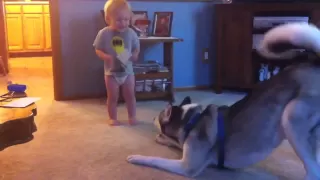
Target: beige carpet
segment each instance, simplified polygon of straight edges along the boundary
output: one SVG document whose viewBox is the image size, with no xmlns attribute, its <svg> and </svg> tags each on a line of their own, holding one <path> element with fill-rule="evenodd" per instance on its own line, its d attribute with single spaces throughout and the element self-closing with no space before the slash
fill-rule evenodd
<svg viewBox="0 0 320 180">
<path fill-rule="evenodd" d="M 28 95 L 33 96 L 39 96 L 43 99 L 38 103 L 39 114 L 36 118 L 38 130 L 35 134 L 35 139 L 28 143 L 11 147 L 0 152 L 0 180 L 102 180 L 182 180 L 186 178 L 157 170 L 133 165 L 126 162 L 126 156 L 133 154 L 151 155 L 172 158 L 180 158 L 179 152 L 155 143 L 154 139 L 156 132 L 151 120 L 166 104 L 162 102 L 151 101 L 138 103 L 138 116 L 141 121 L 140 125 L 133 127 L 128 126 L 118 127 L 109 127 L 106 123 L 106 108 L 104 99 L 58 102 L 53 101 L 52 84 L 51 58 L 43 57 L 39 58 L 19 58 L 10 60 L 11 73 L 9 78 L 18 83 L 28 84 Z M 253 167 L 236 172 L 208 169 L 203 175 L 195 179 L 212 180 L 249 180 L 302 179 L 305 172 L 300 161 L 299 161 L 288 143 L 284 142 L 282 146 L 273 153 L 268 159 Z M 214 103 L 219 105 L 226 104 L 232 104 L 244 95 L 227 93 L 217 95 L 211 92 L 196 91 L 192 92 L 177 93 L 177 98 L 179 102 L 184 96 L 189 95 L 197 102 L 203 104 Z M 119 108 L 119 116 L 125 123 L 126 117 L 126 111 L 122 104 Z M 0 80 L 0 94 L 6 91 L 4 76 Z"/>
<path fill-rule="evenodd" d="M 13 179 L 24 180 L 101 180 L 168 180 L 172 179 L 176 180 L 189 179 L 157 170 L 134 165 L 126 163 L 126 157 L 131 154 L 153 155 L 172 158 L 180 158 L 180 153 L 171 149 L 157 144 L 153 141 L 156 133 L 151 120 L 165 105 L 165 103 L 155 101 L 138 103 L 138 116 L 141 121 L 140 125 L 133 127 L 128 126 L 116 127 L 109 127 L 106 123 L 106 110 L 104 101 L 100 99 L 62 102 L 55 102 L 45 98 L 38 103 L 39 109 L 39 114 L 35 120 L 39 129 L 35 134 L 35 139 L 28 143 L 11 147 L 0 152 L 0 180 L 9 180 Z M 302 166 L 290 147 L 286 142 L 265 161 L 253 167 L 243 170 L 235 172 L 229 171 L 221 171 L 213 169 L 208 169 L 203 175 L 195 179 L 240 180 L 303 179 L 304 171 Z M 231 104 L 243 96 L 236 94 L 228 94 L 217 95 L 211 92 L 198 92 L 186 92 L 176 94 L 179 101 L 186 95 L 191 95 L 195 100 L 204 104 L 212 103 L 221 104 Z M 125 122 L 126 116 L 126 112 L 124 107 L 120 105 L 119 110 L 120 119 Z"/>
</svg>

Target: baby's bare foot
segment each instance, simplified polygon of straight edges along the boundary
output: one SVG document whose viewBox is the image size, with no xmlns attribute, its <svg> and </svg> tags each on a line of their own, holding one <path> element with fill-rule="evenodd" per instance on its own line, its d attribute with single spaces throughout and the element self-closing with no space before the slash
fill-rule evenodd
<svg viewBox="0 0 320 180">
<path fill-rule="evenodd" d="M 129 124 L 133 126 L 134 125 L 138 124 L 138 123 L 136 119 L 129 119 Z"/>
<path fill-rule="evenodd" d="M 110 126 L 118 126 L 122 124 L 117 120 L 114 120 L 110 119 L 109 118 L 108 123 Z"/>
</svg>

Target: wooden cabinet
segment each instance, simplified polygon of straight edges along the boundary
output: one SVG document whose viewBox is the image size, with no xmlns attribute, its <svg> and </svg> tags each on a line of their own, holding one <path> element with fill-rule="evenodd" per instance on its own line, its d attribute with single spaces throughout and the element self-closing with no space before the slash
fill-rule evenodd
<svg viewBox="0 0 320 180">
<path fill-rule="evenodd" d="M 32 52 L 51 51 L 51 35 L 50 18 L 49 9 L 48 5 L 37 5 L 23 4 L 21 5 L 6 5 L 6 12 L 7 36 L 8 40 L 9 52 Z"/>
<path fill-rule="evenodd" d="M 6 17 L 7 27 L 7 31 L 8 47 L 9 51 L 20 51 L 24 49 L 23 43 L 22 18 L 20 14 L 7 14 Z"/>
<path fill-rule="evenodd" d="M 253 18 L 255 15 L 272 14 L 283 14 L 291 16 L 304 14 L 310 17 L 310 22 L 320 25 L 320 3 L 294 3 L 290 4 L 286 3 L 250 3 L 244 4 L 219 4 L 215 5 L 215 26 L 216 32 L 214 37 L 214 41 L 216 45 L 216 62 L 213 67 L 215 70 L 213 75 L 215 78 L 214 87 L 215 93 L 221 93 L 223 88 L 240 89 L 251 89 L 257 82 L 257 68 L 256 63 L 253 58 L 252 43 L 252 34 Z"/>
<path fill-rule="evenodd" d="M 217 8 L 217 19 L 218 23 L 223 26 L 216 26 L 218 30 L 217 43 L 218 43 L 217 50 L 217 55 L 219 60 L 223 60 L 217 62 L 219 67 L 217 70 L 217 74 L 219 81 L 219 83 L 223 82 L 223 85 L 228 87 L 237 86 L 250 86 L 252 82 L 251 67 L 250 59 L 249 55 L 251 52 L 251 43 L 247 43 L 252 39 L 251 34 L 251 17 L 250 12 L 242 12 L 241 9 L 242 6 L 223 6 L 223 8 Z M 227 11 L 228 13 L 220 12 L 222 11 Z"/>
<path fill-rule="evenodd" d="M 45 46 L 44 48 L 49 50 L 52 49 L 51 42 L 51 29 L 50 18 L 50 14 L 44 14 L 44 22 L 45 38 Z"/>
<path fill-rule="evenodd" d="M 43 21 L 44 19 L 42 14 L 24 14 L 23 17 L 23 23 L 24 43 L 24 49 L 29 50 L 40 50 L 44 49 L 44 45 L 45 41 Z"/>
</svg>

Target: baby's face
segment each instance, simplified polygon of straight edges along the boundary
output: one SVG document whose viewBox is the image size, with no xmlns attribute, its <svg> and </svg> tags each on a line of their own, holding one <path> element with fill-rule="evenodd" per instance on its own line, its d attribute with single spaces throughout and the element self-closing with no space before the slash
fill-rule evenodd
<svg viewBox="0 0 320 180">
<path fill-rule="evenodd" d="M 110 26 L 111 26 L 117 30 L 119 31 L 123 31 L 127 29 L 129 26 L 131 16 L 131 12 L 127 9 L 123 8 L 115 12 L 113 17 L 110 20 Z"/>
</svg>

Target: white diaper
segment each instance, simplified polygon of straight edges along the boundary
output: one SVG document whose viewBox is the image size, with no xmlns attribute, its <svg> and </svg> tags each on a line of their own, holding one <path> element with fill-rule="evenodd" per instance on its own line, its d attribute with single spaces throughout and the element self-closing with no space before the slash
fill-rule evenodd
<svg viewBox="0 0 320 180">
<path fill-rule="evenodd" d="M 114 77 L 120 86 L 121 85 L 125 82 L 125 81 L 128 76 L 129 75 L 124 75 L 126 76 L 114 76 Z"/>
</svg>

